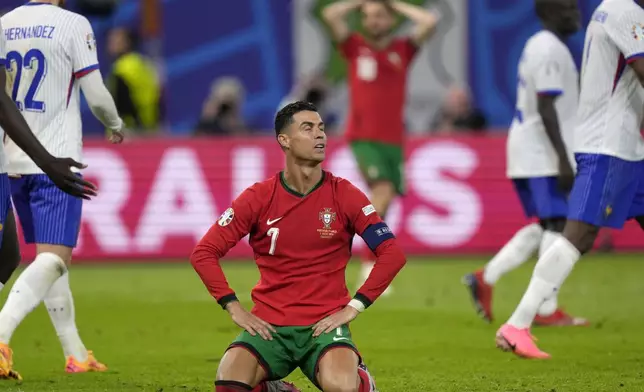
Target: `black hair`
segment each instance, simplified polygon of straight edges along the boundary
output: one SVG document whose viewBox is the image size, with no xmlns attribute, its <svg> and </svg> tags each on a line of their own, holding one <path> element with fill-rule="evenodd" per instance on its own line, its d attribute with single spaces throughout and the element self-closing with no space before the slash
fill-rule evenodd
<svg viewBox="0 0 644 392">
<path fill-rule="evenodd" d="M 276 138 L 286 128 L 293 122 L 293 116 L 298 113 L 304 111 L 309 111 L 318 112 L 317 107 L 313 104 L 309 102 L 301 101 L 296 101 L 285 106 L 276 114 L 274 123 L 276 135 Z"/>
<path fill-rule="evenodd" d="M 557 1 L 553 0 L 536 0 L 534 1 L 536 16 L 542 20 L 547 20 L 551 15 L 549 14 L 553 11 L 553 7 L 559 5 Z"/>
</svg>

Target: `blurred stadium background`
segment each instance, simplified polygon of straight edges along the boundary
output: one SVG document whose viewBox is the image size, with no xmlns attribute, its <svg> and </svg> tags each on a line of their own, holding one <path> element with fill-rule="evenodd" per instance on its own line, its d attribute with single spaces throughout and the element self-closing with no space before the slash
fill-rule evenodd
<svg viewBox="0 0 644 392">
<path fill-rule="evenodd" d="M 333 142 L 325 167 L 365 188 L 342 138 L 347 102 L 344 65 L 334 49 L 319 16 L 321 8 L 331 0 L 238 0 L 224 3 L 199 0 L 71 0 L 68 7 L 85 13 L 92 21 L 98 41 L 101 69 L 109 85 L 120 61 L 119 40 L 125 30 L 139 36 L 134 51 L 153 60 L 158 70 L 158 85 L 144 85 L 141 89 L 161 90 L 160 118 L 133 130 L 129 144 L 113 147 L 101 141 L 104 131 L 84 105 L 87 176 L 98 182 L 102 194 L 87 206 L 76 260 L 155 259 L 186 258 L 195 242 L 237 194 L 247 186 L 274 173 L 283 162 L 273 139 L 272 118 L 281 103 L 289 99 L 315 96 L 332 128 Z M 464 0 L 412 0 L 439 9 L 444 16 L 438 33 L 423 49 L 414 64 L 410 78 L 406 121 L 410 135 L 406 148 L 409 197 L 396 201 L 389 222 L 411 255 L 492 253 L 525 221 L 509 182 L 504 179 L 504 138 L 514 110 L 516 64 L 525 40 L 539 28 L 530 1 L 493 0 L 468 2 Z M 447 110 L 467 110 L 468 105 L 485 119 L 480 129 L 461 129 L 437 120 Z M 643 247 L 632 225 L 623 233 L 605 233 L 602 244 L 625 251 Z M 599 0 L 581 0 L 585 24 Z M 568 42 L 578 58 L 584 45 L 582 32 Z M 233 251 L 235 257 L 250 257 L 250 248 L 244 242 Z M 21 1 L 3 0 L 1 9 L 10 9 Z M 397 29 L 403 34 L 409 26 L 403 22 Z"/>
<path fill-rule="evenodd" d="M 16 365 L 26 378 L 25 384 L 8 391 L 210 391 L 216 364 L 236 329 L 209 297 L 186 261 L 195 243 L 243 188 L 278 171 L 284 160 L 275 143 L 271 119 L 281 103 L 294 98 L 315 97 L 333 128 L 326 168 L 366 189 L 342 137 L 347 98 L 344 68 L 319 17 L 320 8 L 332 0 L 68 0 L 69 7 L 89 16 L 95 30 L 103 75 L 112 84 L 127 41 L 138 36 L 135 52 L 152 60 L 159 76 L 150 83 L 149 74 L 132 76 L 147 80 L 150 91 L 160 91 L 160 119 L 134 128 L 126 145 L 112 146 L 103 141 L 104 131 L 84 105 L 87 176 L 98 184 L 101 195 L 85 205 L 80 245 L 75 252 L 76 267 L 72 273 L 79 323 L 88 345 L 116 372 L 70 379 L 59 374 L 60 350 L 42 308 L 19 330 L 15 339 Z M 637 252 L 644 250 L 640 232 L 630 223 L 623 232 L 604 232 L 596 247 L 605 252 L 622 252 L 628 255 L 596 255 L 579 267 L 563 291 L 561 302 L 592 320 L 596 327 L 578 332 L 539 331 L 551 352 L 564 361 L 536 365 L 515 361 L 511 372 L 506 371 L 509 360 L 492 350 L 495 326 L 479 325 L 466 292 L 457 284 L 461 275 L 483 264 L 524 222 L 520 207 L 505 174 L 505 135 L 514 111 L 516 65 L 524 42 L 539 26 L 529 0 L 408 0 L 440 9 L 443 19 L 438 33 L 423 49 L 414 64 L 409 82 L 406 120 L 410 135 L 406 147 L 409 196 L 394 203 L 389 223 L 413 261 L 395 282 L 395 296 L 382 299 L 354 325 L 356 338 L 383 391 L 642 391 L 644 384 L 636 353 L 644 349 L 638 327 L 644 316 L 639 301 L 628 300 L 641 294 L 642 266 Z M 499 322 L 510 313 L 525 287 L 531 266 L 498 284 Z M 246 294 L 258 277 L 251 263 L 229 263 L 226 267 L 232 286 Z M 471 110 L 485 119 L 477 129 L 463 129 L 435 120 L 447 110 Z M 247 243 L 239 243 L 229 259 L 247 260 L 253 256 Z M 599 0 L 580 0 L 585 25 Z M 578 60 L 582 51 L 583 33 L 567 42 Z M 7 11 L 23 2 L 16 0 L 0 0 L 0 9 Z M 24 261 L 32 260 L 33 249 L 24 246 Z M 305 390 L 314 390 L 298 375 L 293 376 Z M 349 283 L 355 282 L 356 266 L 351 266 Z M 397 31 L 404 33 L 410 26 L 402 22 Z"/>
</svg>

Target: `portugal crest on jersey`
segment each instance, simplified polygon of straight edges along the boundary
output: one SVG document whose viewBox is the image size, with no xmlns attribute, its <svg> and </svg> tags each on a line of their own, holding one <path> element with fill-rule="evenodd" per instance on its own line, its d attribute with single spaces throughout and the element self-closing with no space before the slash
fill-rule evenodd
<svg viewBox="0 0 644 392">
<path fill-rule="evenodd" d="M 332 238 L 337 232 L 337 230 L 331 228 L 331 224 L 336 220 L 337 216 L 335 212 L 330 208 L 323 208 L 319 213 L 319 220 L 323 223 L 323 228 L 316 229 L 319 233 L 321 238 Z"/>
<path fill-rule="evenodd" d="M 335 221 L 336 219 L 336 213 L 334 212 L 329 208 L 325 208 L 319 212 L 319 219 L 321 220 L 323 224 L 325 229 L 330 229 L 331 227 L 331 223 Z"/>
</svg>

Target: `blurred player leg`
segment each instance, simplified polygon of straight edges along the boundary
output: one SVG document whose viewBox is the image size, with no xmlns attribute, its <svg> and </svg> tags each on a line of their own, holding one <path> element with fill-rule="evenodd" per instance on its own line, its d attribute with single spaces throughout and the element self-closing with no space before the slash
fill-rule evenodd
<svg viewBox="0 0 644 392">
<path fill-rule="evenodd" d="M 389 208 L 396 195 L 403 193 L 403 183 L 404 169 L 402 149 L 398 146 L 368 141 L 354 141 L 350 145 L 363 177 L 370 187 L 370 200 L 379 216 L 385 220 Z M 374 265 L 375 255 L 366 247 L 362 259 L 361 272 L 359 277 L 358 288 L 362 285 L 369 276 Z M 392 291 L 391 285 L 382 295 L 390 295 Z"/>
<path fill-rule="evenodd" d="M 5 306 L 0 313 L 0 342 L 8 344 L 12 334 L 25 316 L 44 300 L 57 333 L 60 338 L 66 358 L 66 371 L 70 373 L 93 371 L 103 371 L 107 368 L 95 359 L 92 353 L 87 351 L 78 334 L 74 317 L 74 306 L 67 274 L 67 265 L 71 262 L 72 251 L 77 242 L 83 201 L 68 195 L 59 190 L 45 174 L 33 174 L 11 179 L 12 194 L 18 216 L 21 222 L 26 243 L 36 243 L 37 258 L 21 275 L 13 288 Z"/>
<path fill-rule="evenodd" d="M 534 223 L 521 228 L 511 239 L 494 257 L 484 268 L 464 277 L 464 283 L 469 287 L 476 310 L 481 317 L 488 322 L 492 322 L 493 318 L 492 305 L 492 297 L 493 287 L 500 277 L 519 266 L 529 259 L 539 246 L 543 235 L 543 230 L 539 224 Z"/>
<path fill-rule="evenodd" d="M 0 248 L 0 292 L 9 280 L 15 270 L 18 266 L 21 260 L 16 223 L 13 209 L 9 208 L 2 232 L 2 240 Z"/>
<path fill-rule="evenodd" d="M 479 315 L 488 322 L 493 321 L 492 302 L 493 287 L 502 276 L 518 267 L 528 260 L 538 248 L 543 239 L 544 231 L 542 225 L 535 222 L 520 229 L 504 246 L 484 268 L 464 277 L 463 282 L 468 286 L 475 307 Z M 512 179 L 514 187 L 526 217 L 530 219 L 538 215 L 535 197 L 530 186 L 531 179 L 527 178 Z"/>
<path fill-rule="evenodd" d="M 628 218 L 644 215 L 644 182 L 639 181 L 644 173 L 644 162 L 626 161 L 615 157 L 597 154 L 577 154 L 578 172 L 573 189 L 569 198 L 570 207 L 567 221 L 562 235 L 558 237 L 536 264 L 530 283 L 516 310 L 506 324 L 497 331 L 496 340 L 498 347 L 528 358 L 549 358 L 548 354 L 540 350 L 536 345 L 529 331 L 540 307 L 547 298 L 558 292 L 580 257 L 591 249 L 601 227 L 621 228 Z"/>
<path fill-rule="evenodd" d="M 30 310 L 36 307 L 45 294 L 46 290 L 39 290 L 37 282 L 41 280 L 53 282 L 57 277 L 60 269 L 64 269 L 65 265 L 61 265 L 55 260 L 38 260 L 31 264 L 37 264 L 34 268 L 28 267 L 15 284 L 4 307 L 0 312 L 0 379 L 21 379 L 20 375 L 13 370 L 13 364 L 12 351 L 9 346 L 9 341 L 14 329 Z M 3 173 L 0 177 L 0 222 L 3 228 L 1 233 L 3 237 L 2 244 L 9 247 L 17 245 L 15 239 L 13 244 L 9 243 L 11 238 L 11 229 L 15 235 L 15 220 L 7 226 L 3 226 L 11 210 L 11 188 L 8 176 Z M 13 271 L 8 271 L 7 279 Z"/>
</svg>

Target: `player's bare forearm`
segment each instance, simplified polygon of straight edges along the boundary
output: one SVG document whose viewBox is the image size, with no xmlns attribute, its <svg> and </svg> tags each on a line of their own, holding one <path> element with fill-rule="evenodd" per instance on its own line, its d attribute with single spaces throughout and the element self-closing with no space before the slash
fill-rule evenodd
<svg viewBox="0 0 644 392">
<path fill-rule="evenodd" d="M 409 19 L 416 24 L 412 35 L 412 39 L 417 46 L 421 45 L 434 34 L 439 20 L 439 15 L 435 12 L 416 5 L 410 4 L 399 0 L 395 0 L 390 2 L 392 8 L 398 13 Z"/>
<path fill-rule="evenodd" d="M 568 163 L 568 156 L 565 144 L 562 137 L 560 129 L 558 116 L 556 111 L 555 104 L 556 97 L 550 96 L 539 96 L 537 104 L 539 113 L 542 119 L 546 133 L 554 149 L 560 160 L 564 160 Z"/>
<path fill-rule="evenodd" d="M 367 280 L 358 290 L 354 298 L 362 302 L 367 307 L 377 299 L 387 288 L 401 269 L 406 265 L 406 258 L 396 239 L 389 239 L 378 246 L 375 251 L 376 259 L 375 265 Z"/>
<path fill-rule="evenodd" d="M 342 42 L 348 38 L 350 34 L 350 29 L 346 19 L 347 15 L 351 12 L 359 8 L 364 2 L 363 0 L 347 0 L 335 2 L 329 5 L 323 9 L 322 14 L 323 19 L 329 27 L 333 37 L 336 42 Z"/>
<path fill-rule="evenodd" d="M 13 101 L 6 93 L 4 89 L 0 93 L 0 125 L 5 131 L 8 136 L 39 166 L 53 157 L 38 140 L 31 130 L 29 126 Z M 6 73 L 3 67 L 0 70 L 0 86 L 6 86 Z"/>
</svg>

